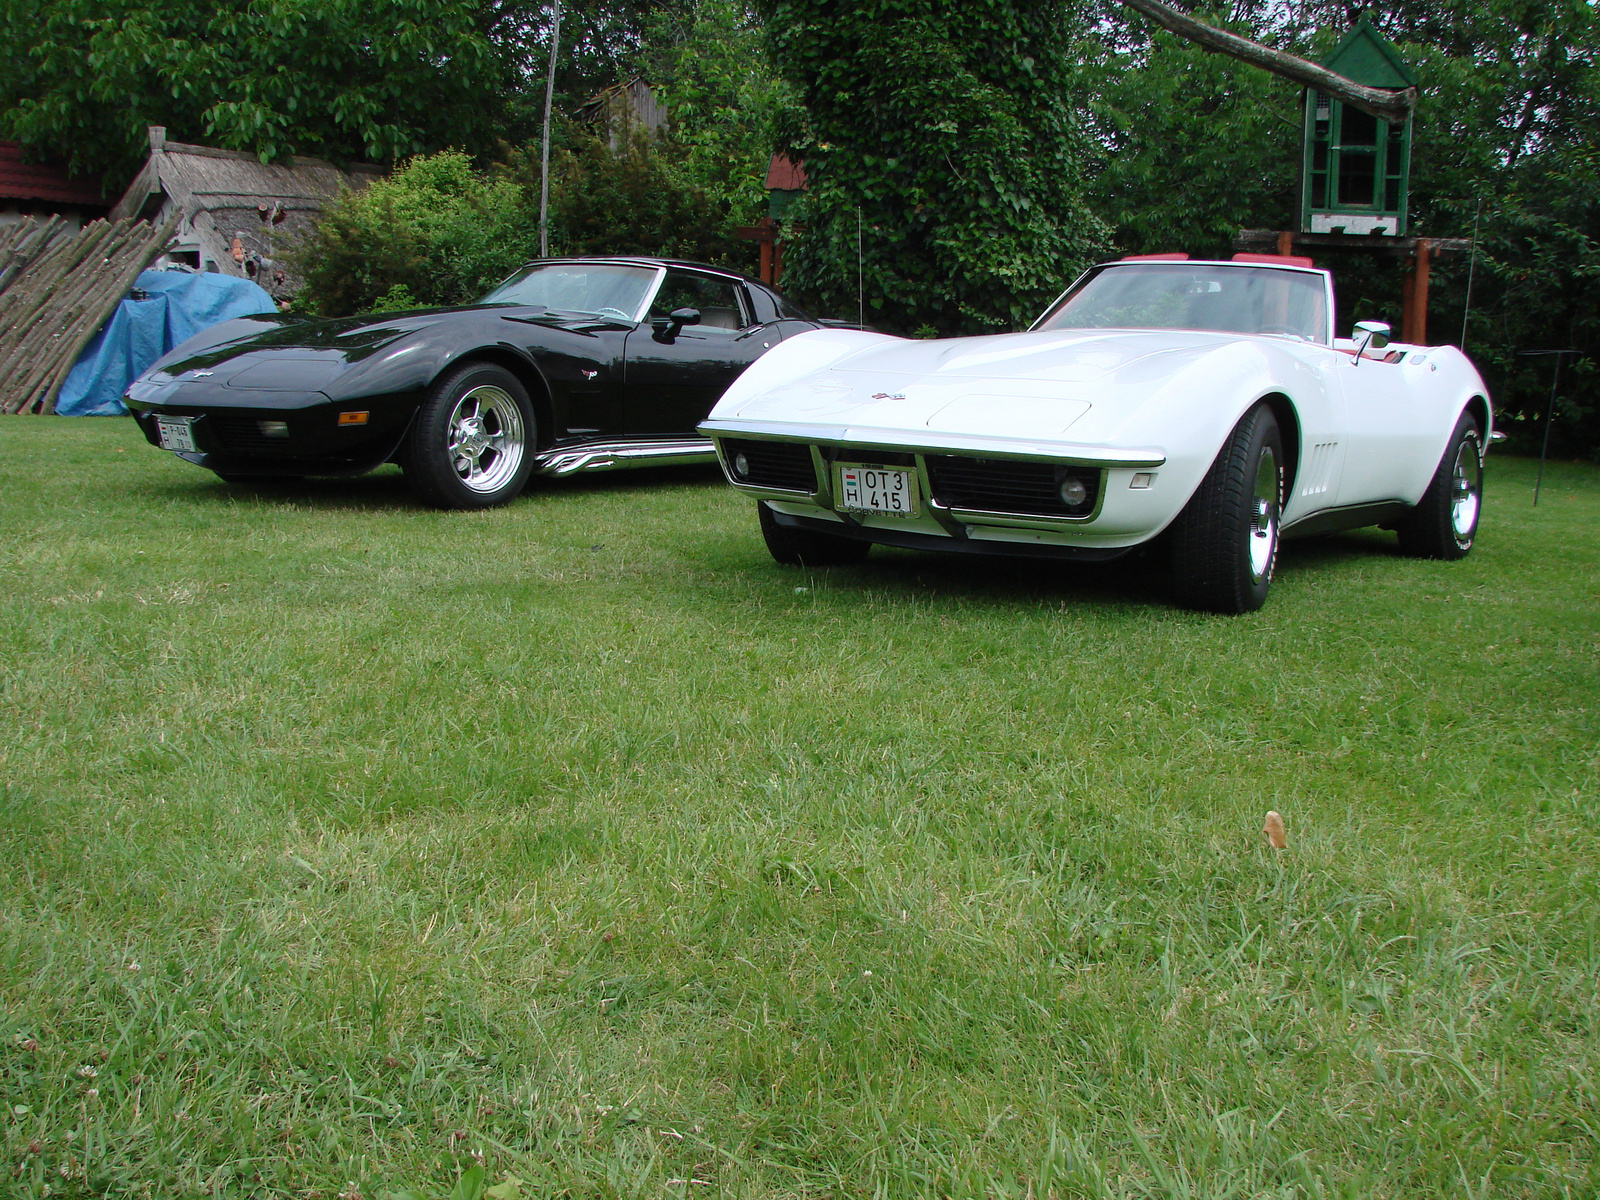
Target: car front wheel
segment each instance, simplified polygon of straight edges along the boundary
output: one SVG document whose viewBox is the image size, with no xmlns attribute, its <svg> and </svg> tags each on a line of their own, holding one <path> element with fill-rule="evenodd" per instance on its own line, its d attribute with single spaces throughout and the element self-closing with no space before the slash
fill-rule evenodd
<svg viewBox="0 0 1600 1200">
<path fill-rule="evenodd" d="M 1450 560 L 1462 559 L 1472 548 L 1481 514 L 1482 496 L 1482 435 L 1474 418 L 1465 412 L 1460 418 L 1428 488 L 1419 502 L 1396 526 L 1402 551 L 1414 557 Z"/>
<path fill-rule="evenodd" d="M 1177 601 L 1190 608 L 1232 614 L 1258 610 L 1266 600 L 1277 558 L 1283 483 L 1283 450 L 1279 426 L 1270 408 L 1260 403 L 1239 421 L 1193 497 L 1175 522 L 1172 531 L 1172 586 Z"/>
<path fill-rule="evenodd" d="M 531 404 L 521 383 L 505 369 L 489 364 L 469 364 L 447 375 L 435 385 L 417 415 L 400 460 L 408 481 L 429 503 L 448 509 L 477 509 L 508 502 L 520 492 L 532 470 L 536 428 Z"/>
<path fill-rule="evenodd" d="M 866 541 L 780 526 L 766 503 L 758 501 L 757 506 L 760 529 L 769 552 L 779 564 L 813 567 L 859 563 L 866 558 L 871 544 Z"/>
</svg>

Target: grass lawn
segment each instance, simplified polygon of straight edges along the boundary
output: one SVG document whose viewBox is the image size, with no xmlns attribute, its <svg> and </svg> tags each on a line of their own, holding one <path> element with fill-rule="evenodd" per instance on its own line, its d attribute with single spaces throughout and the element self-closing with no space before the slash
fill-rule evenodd
<svg viewBox="0 0 1600 1200">
<path fill-rule="evenodd" d="M 1532 509 L 1533 462 L 1493 456 L 1479 548 L 1457 565 L 1400 559 L 1392 535 L 1367 532 L 1288 546 L 1266 610 L 1236 619 L 1174 611 L 1136 567 L 1018 566 L 877 549 L 865 566 L 814 573 L 776 567 L 761 545 L 750 506 L 705 471 L 544 484 L 505 510 L 455 515 L 417 508 L 396 473 L 262 491 L 234 488 L 145 444 L 129 421 L 0 418 L 0 1072 L 5 1110 L 0 1194 L 68 1196 L 505 1197 L 1592 1196 L 1600 1192 L 1600 736 L 1600 469 L 1555 463 Z M 1266 810 L 1285 814 L 1290 849 L 1264 847 Z"/>
</svg>

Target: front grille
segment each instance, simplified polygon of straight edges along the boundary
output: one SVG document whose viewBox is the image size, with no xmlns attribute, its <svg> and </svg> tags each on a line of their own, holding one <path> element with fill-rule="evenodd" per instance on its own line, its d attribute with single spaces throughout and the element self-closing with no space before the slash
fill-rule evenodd
<svg viewBox="0 0 1600 1200">
<path fill-rule="evenodd" d="M 263 432 L 262 425 L 264 421 L 282 422 L 282 417 L 267 418 L 237 414 L 221 414 L 213 412 L 205 416 L 203 423 L 210 438 L 223 453 L 231 456 L 290 457 L 294 455 L 292 438 L 280 436 L 272 437 Z"/>
<path fill-rule="evenodd" d="M 724 459 L 737 482 L 798 492 L 814 493 L 817 487 L 810 447 L 804 444 L 737 439 L 724 439 L 723 444 Z M 742 455 L 747 468 L 742 472 L 738 465 Z"/>
<path fill-rule="evenodd" d="M 913 452 L 894 451 L 875 448 L 844 446 L 832 447 L 824 445 L 821 450 L 825 460 L 831 463 L 838 462 L 877 466 L 895 466 L 909 468 L 916 468 L 916 456 Z"/>
<path fill-rule="evenodd" d="M 926 458 L 935 500 L 944 507 L 1054 517 L 1087 517 L 1095 511 L 1102 473 L 1094 468 L 1010 460 L 931 455 Z M 1086 495 L 1080 503 L 1068 505 L 1061 495 L 1061 487 L 1069 477 L 1083 483 Z"/>
</svg>

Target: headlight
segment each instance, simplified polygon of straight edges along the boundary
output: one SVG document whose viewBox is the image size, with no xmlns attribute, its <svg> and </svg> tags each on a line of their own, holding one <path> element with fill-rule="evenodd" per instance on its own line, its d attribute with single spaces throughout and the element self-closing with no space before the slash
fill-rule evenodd
<svg viewBox="0 0 1600 1200">
<path fill-rule="evenodd" d="M 750 470 L 750 464 L 746 455 L 741 452 L 736 455 L 733 462 L 734 472 L 741 478 L 747 478 Z"/>
<path fill-rule="evenodd" d="M 1088 495 L 1087 487 L 1081 479 L 1074 477 L 1067 477 L 1062 482 L 1059 489 L 1060 499 L 1069 507 L 1076 507 L 1084 503 Z"/>
</svg>

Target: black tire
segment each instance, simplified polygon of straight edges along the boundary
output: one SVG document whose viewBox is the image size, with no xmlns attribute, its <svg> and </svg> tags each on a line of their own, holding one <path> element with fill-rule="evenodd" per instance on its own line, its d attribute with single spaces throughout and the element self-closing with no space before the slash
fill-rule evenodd
<svg viewBox="0 0 1600 1200">
<path fill-rule="evenodd" d="M 758 501 L 757 508 L 761 533 L 771 555 L 780 564 L 813 567 L 854 564 L 865 560 L 872 545 L 867 541 L 779 526 L 766 503 Z"/>
<path fill-rule="evenodd" d="M 1235 615 L 1259 609 L 1267 598 L 1278 553 L 1279 523 L 1283 490 L 1283 450 L 1279 426 L 1269 406 L 1260 403 L 1239 421 L 1194 495 L 1174 523 L 1171 535 L 1172 590 L 1177 601 L 1188 608 Z"/>
<path fill-rule="evenodd" d="M 427 502 L 445 509 L 478 509 L 506 503 L 521 492 L 532 470 L 537 431 L 531 403 L 521 383 L 508 371 L 488 363 L 469 363 L 439 378 L 419 411 L 398 458 L 408 482 Z"/>
<path fill-rule="evenodd" d="M 1473 547 L 1482 509 L 1482 434 L 1474 417 L 1468 413 L 1461 414 L 1443 456 L 1428 487 L 1418 504 L 1395 525 L 1403 553 L 1419 558 L 1457 560 L 1466 556 Z"/>
</svg>

